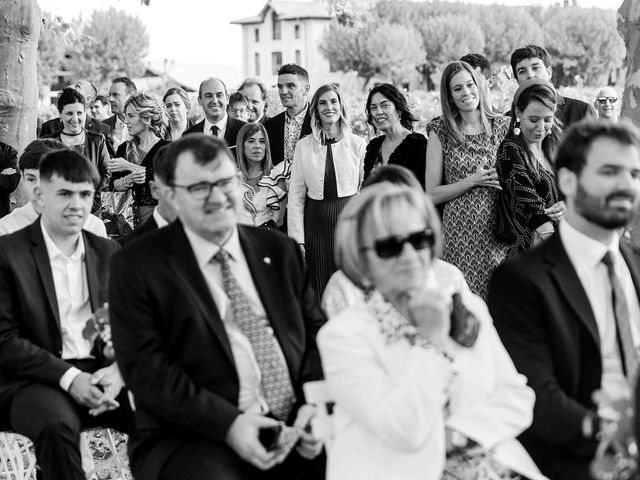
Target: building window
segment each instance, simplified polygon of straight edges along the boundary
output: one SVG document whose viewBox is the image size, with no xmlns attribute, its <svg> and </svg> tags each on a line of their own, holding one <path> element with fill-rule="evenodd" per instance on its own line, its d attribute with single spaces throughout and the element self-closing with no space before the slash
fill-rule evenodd
<svg viewBox="0 0 640 480">
<path fill-rule="evenodd" d="M 294 27 L 294 31 L 295 39 L 299 39 L 300 37 L 300 25 L 298 24 L 297 23 Z"/>
<path fill-rule="evenodd" d="M 259 28 L 256 28 L 254 31 L 255 42 L 258 43 L 260 40 L 260 32 Z"/>
<path fill-rule="evenodd" d="M 280 52 L 272 52 L 272 71 L 273 75 L 277 75 L 280 68 L 281 68 L 282 64 L 282 53 Z"/>
<path fill-rule="evenodd" d="M 281 38 L 281 22 L 278 18 L 277 14 L 274 11 L 272 14 L 273 40 L 280 40 Z"/>
<path fill-rule="evenodd" d="M 301 51 L 299 50 L 295 50 L 295 63 L 299 65 L 302 63 L 301 60 Z"/>
<path fill-rule="evenodd" d="M 259 53 L 255 53 L 254 56 L 254 68 L 255 74 L 256 76 L 260 76 L 260 55 Z"/>
</svg>

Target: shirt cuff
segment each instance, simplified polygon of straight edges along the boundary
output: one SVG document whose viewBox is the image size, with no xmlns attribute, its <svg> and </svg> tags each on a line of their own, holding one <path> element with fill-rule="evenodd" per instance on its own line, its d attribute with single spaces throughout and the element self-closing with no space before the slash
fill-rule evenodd
<svg viewBox="0 0 640 480">
<path fill-rule="evenodd" d="M 81 372 L 77 367 L 71 367 L 66 371 L 60 379 L 59 382 L 60 387 L 65 391 L 68 392 L 71 385 L 73 381 Z"/>
</svg>

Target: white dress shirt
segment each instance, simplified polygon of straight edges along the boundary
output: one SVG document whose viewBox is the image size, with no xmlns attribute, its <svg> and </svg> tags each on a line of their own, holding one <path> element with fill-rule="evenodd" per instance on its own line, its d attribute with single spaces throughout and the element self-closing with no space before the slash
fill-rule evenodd
<svg viewBox="0 0 640 480">
<path fill-rule="evenodd" d="M 37 219 L 39 215 L 34 208 L 32 202 L 28 203 L 15 209 L 4 217 L 0 218 L 0 235 L 4 235 L 12 233 L 25 227 L 31 224 Z M 85 223 L 83 229 L 100 237 L 107 238 L 106 228 L 103 222 L 93 214 L 89 214 Z"/>
<path fill-rule="evenodd" d="M 602 388 L 606 391 L 615 392 L 628 383 L 623 373 L 620 353 L 616 335 L 616 323 L 612 300 L 612 288 L 606 266 L 601 262 L 607 250 L 613 253 L 615 272 L 623 287 L 630 315 L 633 342 L 637 349 L 640 345 L 640 306 L 634 284 L 627 265 L 619 250 L 619 238 L 616 234 L 610 245 L 606 245 L 583 234 L 574 228 L 566 221 L 561 221 L 559 229 L 561 240 L 569 258 L 576 271 L 589 300 L 597 325 L 600 341 L 603 371 L 602 380 Z"/>
<path fill-rule="evenodd" d="M 228 120 L 228 114 L 225 114 L 223 118 L 218 122 L 214 124 L 212 123 L 205 117 L 204 121 L 203 132 L 208 135 L 212 135 L 211 129 L 214 125 L 218 127 L 218 131 L 217 138 L 224 139 L 226 131 Z"/>
<path fill-rule="evenodd" d="M 157 225 L 158 230 L 159 229 L 164 227 L 168 225 L 170 223 L 165 219 L 164 219 L 158 211 L 157 206 L 153 211 L 152 215 Z"/>
<path fill-rule="evenodd" d="M 288 206 L 288 234 L 300 244 L 304 244 L 304 210 L 307 196 L 315 200 L 322 200 L 324 192 L 324 181 L 327 146 L 319 144 L 313 135 L 307 135 L 296 144 L 290 182 Z M 366 142 L 360 137 L 348 131 L 344 131 L 342 139 L 331 145 L 332 149 L 335 171 L 338 197 L 347 197 L 356 194 L 359 190 L 362 182 L 364 171 L 364 157 L 366 149 Z"/>
<path fill-rule="evenodd" d="M 202 238 L 184 226 L 185 233 L 191 245 L 198 265 L 205 279 L 224 325 L 235 361 L 240 385 L 239 393 L 238 408 L 244 412 L 259 413 L 263 414 L 269 411 L 261 386 L 261 372 L 254 354 L 249 340 L 234 321 L 229 298 L 224 291 L 221 268 L 218 262 L 210 260 L 219 251 L 220 247 Z M 253 280 L 245 257 L 240 244 L 237 229 L 233 233 L 222 248 L 231 255 L 230 267 L 231 271 L 247 298 L 253 311 L 260 317 L 266 314 Z M 278 349 L 281 360 L 286 365 L 283 353 Z"/>
<path fill-rule="evenodd" d="M 75 359 L 85 359 L 91 357 L 92 342 L 84 338 L 82 333 L 86 323 L 93 314 L 90 303 L 85 261 L 85 247 L 82 235 L 79 236 L 76 249 L 72 255 L 68 256 L 61 252 L 46 230 L 45 226 L 41 222 L 41 228 L 51 267 L 59 314 L 62 343 L 62 359 L 68 360 Z M 80 371 L 72 366 L 61 378 L 58 384 L 67 392 L 73 380 Z"/>
</svg>

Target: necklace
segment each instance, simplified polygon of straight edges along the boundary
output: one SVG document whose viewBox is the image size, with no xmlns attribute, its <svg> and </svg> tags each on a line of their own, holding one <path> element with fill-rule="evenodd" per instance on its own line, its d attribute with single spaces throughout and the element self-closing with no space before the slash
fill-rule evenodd
<svg viewBox="0 0 640 480">
<path fill-rule="evenodd" d="M 75 133 L 70 133 L 64 131 L 64 130 L 60 133 L 66 136 L 74 137 L 79 135 L 83 133 L 84 131 L 84 129 L 81 129 L 79 132 Z"/>
</svg>

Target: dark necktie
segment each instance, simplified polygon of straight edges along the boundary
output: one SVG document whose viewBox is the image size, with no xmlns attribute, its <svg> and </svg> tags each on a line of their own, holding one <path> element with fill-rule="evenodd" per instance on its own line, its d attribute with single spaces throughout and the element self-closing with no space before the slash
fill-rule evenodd
<svg viewBox="0 0 640 480">
<path fill-rule="evenodd" d="M 267 318 L 256 315 L 250 305 L 248 300 L 231 271 L 229 263 L 229 253 L 221 248 L 212 258 L 221 265 L 223 285 L 224 290 L 230 301 L 234 320 L 245 336 L 249 339 L 254 354 L 262 375 L 262 389 L 267 403 L 273 416 L 281 420 L 286 420 L 295 402 L 295 395 L 286 365 L 279 354 L 277 340 Z"/>
<path fill-rule="evenodd" d="M 325 142 L 327 149 L 325 161 L 324 186 L 323 191 L 323 199 L 334 199 L 338 198 L 336 173 L 335 170 L 335 165 L 333 157 L 332 146 L 335 142 L 335 140 L 329 137 Z"/>
<path fill-rule="evenodd" d="M 219 127 L 215 125 L 213 125 L 210 129 L 211 132 L 214 137 L 218 137 L 219 129 Z"/>
<path fill-rule="evenodd" d="M 606 265 L 612 289 L 612 300 L 614 315 L 616 323 L 618 340 L 622 356 L 622 361 L 625 374 L 629 380 L 635 378 L 636 369 L 638 362 L 638 355 L 633 342 L 628 305 L 621 282 L 615 272 L 614 267 L 614 259 L 611 252 L 608 250 L 601 261 Z"/>
</svg>

